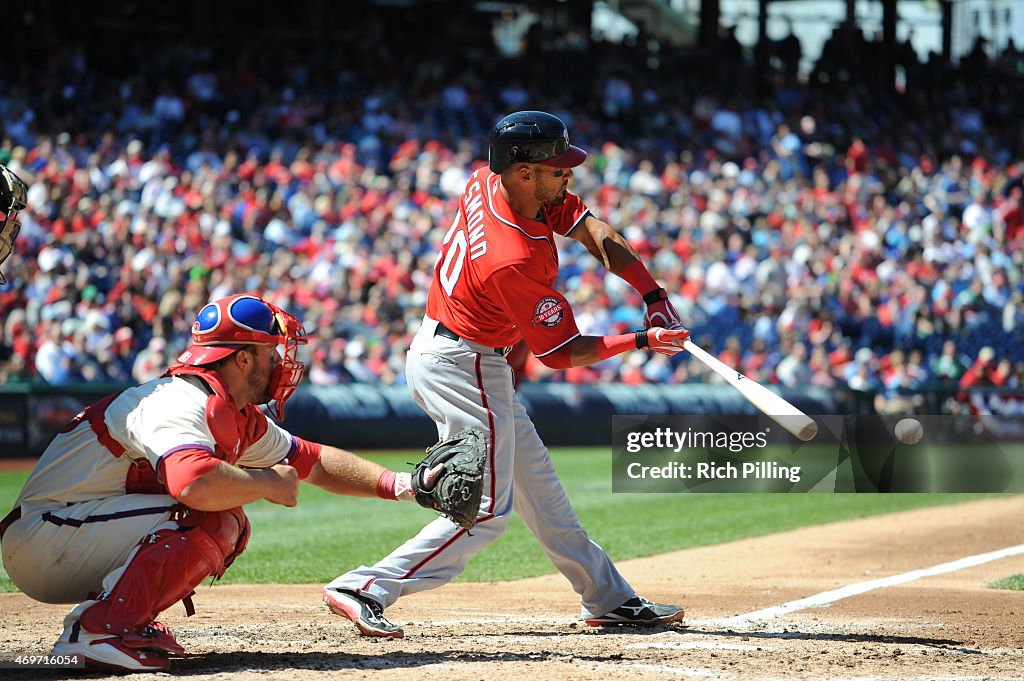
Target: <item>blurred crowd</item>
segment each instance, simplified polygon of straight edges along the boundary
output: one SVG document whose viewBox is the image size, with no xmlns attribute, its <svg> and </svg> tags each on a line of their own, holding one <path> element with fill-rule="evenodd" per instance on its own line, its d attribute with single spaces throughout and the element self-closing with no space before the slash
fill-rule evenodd
<svg viewBox="0 0 1024 681">
<path fill-rule="evenodd" d="M 0 95 L 0 159 L 30 183 L 29 204 L 14 257 L 3 266 L 11 283 L 0 291 L 0 382 L 132 382 L 157 377 L 184 347 L 195 312 L 209 299 L 240 291 L 257 291 L 303 318 L 314 339 L 307 348 L 308 380 L 318 384 L 404 381 L 404 354 L 422 316 L 437 247 L 470 172 L 485 165 L 487 131 L 504 112 L 526 108 L 548 109 L 567 121 L 574 141 L 592 152 L 573 186 L 597 215 L 622 231 L 666 288 L 698 342 L 755 379 L 794 387 L 816 385 L 879 393 L 878 409 L 904 409 L 916 390 L 932 384 L 1024 388 L 1024 58 L 1003 56 L 1010 67 L 977 79 L 946 63 L 940 85 L 910 79 L 903 92 L 886 95 L 841 72 L 823 79 L 824 59 L 808 84 L 742 54 L 729 79 L 712 78 L 662 53 L 657 64 L 622 46 L 601 46 L 602 67 L 585 69 L 589 51 L 574 46 L 559 74 L 545 75 L 545 62 L 507 60 L 499 77 L 448 48 L 428 57 L 396 54 L 372 24 L 360 43 L 341 49 L 225 50 L 192 42 L 120 44 L 115 55 L 93 46 L 64 44 L 15 72 Z M 576 242 L 561 240 L 559 288 L 566 292 L 584 334 L 609 334 L 640 327 L 644 306 L 635 291 L 602 269 Z M 707 373 L 689 359 L 636 352 L 594 366 L 551 374 L 536 360 L 526 362 L 526 380 L 683 383 Z"/>
</svg>

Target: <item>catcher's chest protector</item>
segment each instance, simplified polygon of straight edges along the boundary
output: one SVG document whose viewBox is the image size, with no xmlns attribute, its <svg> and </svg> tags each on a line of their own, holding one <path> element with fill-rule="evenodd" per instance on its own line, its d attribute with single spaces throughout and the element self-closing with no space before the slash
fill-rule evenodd
<svg viewBox="0 0 1024 681">
<path fill-rule="evenodd" d="M 204 368 L 186 365 L 177 365 L 169 369 L 165 375 L 169 376 L 192 375 L 200 376 L 213 391 L 206 404 L 206 423 L 216 443 L 216 455 L 227 463 L 234 464 L 251 444 L 255 443 L 266 433 L 268 426 L 266 416 L 255 405 L 249 404 L 239 412 L 225 384 L 217 373 Z"/>
</svg>

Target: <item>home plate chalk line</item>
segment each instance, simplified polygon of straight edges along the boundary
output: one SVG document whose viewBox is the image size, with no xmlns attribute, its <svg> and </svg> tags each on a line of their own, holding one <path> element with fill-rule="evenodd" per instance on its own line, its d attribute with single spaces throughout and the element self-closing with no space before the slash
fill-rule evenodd
<svg viewBox="0 0 1024 681">
<path fill-rule="evenodd" d="M 862 594 L 875 590 L 903 584 L 923 578 L 962 570 L 1000 559 L 1024 554 L 1024 544 L 1023 544 L 963 558 L 953 561 L 873 580 L 852 584 L 775 606 L 728 618 L 715 620 L 715 624 L 722 626 L 738 626 L 771 619 L 799 610 L 827 605 L 843 599 Z"/>
<path fill-rule="evenodd" d="M 699 619 L 687 619 L 684 624 L 700 626 L 724 626 L 739 627 L 776 618 L 800 610 L 827 605 L 851 597 L 879 589 L 903 584 L 923 578 L 962 570 L 1012 556 L 1024 555 L 1024 544 L 957 559 L 953 561 L 873 580 L 852 584 L 767 608 L 727 618 Z M 528 622 L 537 623 L 538 617 L 511 614 L 487 617 L 452 620 L 438 620 L 420 623 L 424 626 L 439 626 L 472 623 Z M 548 616 L 539 618 L 552 624 L 563 624 L 580 621 L 578 617 Z"/>
</svg>

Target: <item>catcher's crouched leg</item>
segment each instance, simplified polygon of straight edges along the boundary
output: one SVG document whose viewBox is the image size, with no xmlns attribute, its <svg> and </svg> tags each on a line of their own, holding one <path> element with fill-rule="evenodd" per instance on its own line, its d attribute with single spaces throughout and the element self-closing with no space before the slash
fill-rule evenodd
<svg viewBox="0 0 1024 681">
<path fill-rule="evenodd" d="M 183 651 L 167 628 L 154 620 L 158 614 L 177 601 L 188 598 L 205 578 L 212 575 L 219 578 L 227 567 L 246 547 L 250 530 L 248 520 L 240 507 L 218 512 L 201 512 L 191 511 L 180 521 L 178 529 L 161 529 L 143 538 L 124 566 L 109 574 L 103 585 L 105 591 L 97 600 L 80 611 L 78 622 L 82 630 L 95 634 L 113 635 L 119 639 L 118 644 L 133 649 L 148 649 L 179 654 Z"/>
</svg>

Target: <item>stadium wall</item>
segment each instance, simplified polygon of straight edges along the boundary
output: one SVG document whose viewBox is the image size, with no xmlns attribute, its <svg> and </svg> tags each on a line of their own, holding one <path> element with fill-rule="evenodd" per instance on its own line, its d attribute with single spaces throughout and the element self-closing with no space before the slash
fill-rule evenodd
<svg viewBox="0 0 1024 681">
<path fill-rule="evenodd" d="M 612 440 L 612 415 L 649 414 L 753 414 L 757 411 L 730 386 L 697 384 L 673 385 L 582 385 L 552 383 L 523 385 L 520 396 L 543 438 L 550 446 L 608 445 Z M 434 424 L 415 404 L 404 385 L 347 384 L 332 386 L 318 386 L 302 385 L 287 405 L 284 427 L 303 438 L 351 449 L 423 448 L 437 439 Z M 50 440 L 83 408 L 103 396 L 126 387 L 117 385 L 92 385 L 50 386 L 0 385 L 0 458 L 38 456 Z M 847 412 L 836 393 L 818 388 L 780 391 L 783 396 L 808 414 L 827 414 Z"/>
</svg>

